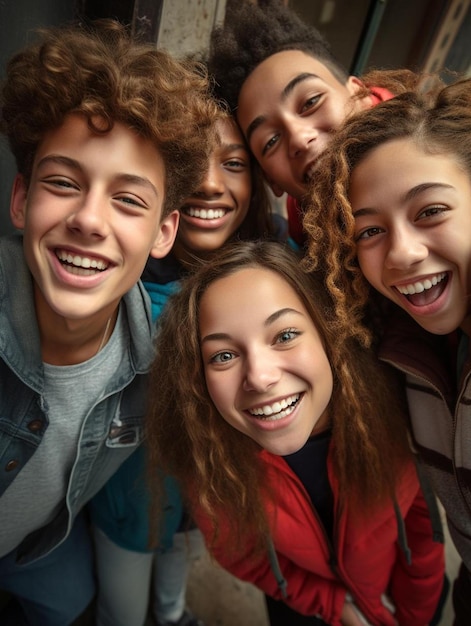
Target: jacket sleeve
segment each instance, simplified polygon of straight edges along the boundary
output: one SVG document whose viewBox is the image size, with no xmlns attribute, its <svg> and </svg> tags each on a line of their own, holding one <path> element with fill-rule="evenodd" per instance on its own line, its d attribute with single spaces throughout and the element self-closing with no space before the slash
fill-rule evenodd
<svg viewBox="0 0 471 626">
<path fill-rule="evenodd" d="M 423 626 L 429 623 L 435 612 L 440 596 L 444 580 L 445 565 L 443 544 L 433 540 L 432 527 L 429 510 L 421 489 L 418 488 L 415 498 L 404 519 L 408 545 L 411 553 L 410 565 L 403 551 L 398 545 L 398 555 L 391 579 L 391 593 L 396 609 L 396 618 L 401 626 Z"/>
<path fill-rule="evenodd" d="M 276 549 L 276 555 L 281 573 L 287 583 L 285 598 L 278 583 L 267 553 L 255 554 L 252 541 L 246 541 L 243 546 L 234 547 L 234 539 L 230 536 L 227 526 L 221 527 L 217 539 L 213 541 L 213 529 L 210 521 L 199 511 L 193 510 L 194 519 L 204 536 L 209 552 L 223 568 L 239 579 L 249 582 L 274 599 L 283 601 L 293 609 L 301 614 L 321 617 L 326 622 L 334 626 L 341 626 L 340 618 L 347 590 L 338 583 L 301 568 L 287 556 Z"/>
</svg>

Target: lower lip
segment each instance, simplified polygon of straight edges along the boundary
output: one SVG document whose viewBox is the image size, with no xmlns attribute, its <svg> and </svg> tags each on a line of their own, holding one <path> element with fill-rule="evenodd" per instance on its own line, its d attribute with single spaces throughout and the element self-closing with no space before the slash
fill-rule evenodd
<svg viewBox="0 0 471 626">
<path fill-rule="evenodd" d="M 245 413 L 249 419 L 251 423 L 255 425 L 259 429 L 265 431 L 274 431 L 282 429 L 288 427 L 296 418 L 299 411 L 300 406 L 304 398 L 304 394 L 302 394 L 299 399 L 293 411 L 286 416 L 280 419 L 276 419 L 272 420 L 268 419 L 259 419 L 255 417 L 246 411 Z"/>
</svg>

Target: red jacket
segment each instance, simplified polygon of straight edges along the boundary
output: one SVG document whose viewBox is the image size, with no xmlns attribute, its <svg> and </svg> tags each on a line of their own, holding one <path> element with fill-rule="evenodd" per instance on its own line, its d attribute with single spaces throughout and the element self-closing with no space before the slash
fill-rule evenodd
<svg viewBox="0 0 471 626">
<path fill-rule="evenodd" d="M 397 608 L 395 617 L 400 626 L 425 626 L 434 614 L 442 588 L 444 573 L 444 553 L 442 544 L 433 542 L 430 518 L 413 466 L 408 467 L 396 493 L 396 500 L 403 518 L 412 560 L 409 566 L 403 551 L 398 544 L 398 526 L 393 504 L 358 522 L 353 519 L 347 506 L 340 513 L 338 502 L 338 486 L 332 474 L 331 459 L 328 463 L 329 475 L 335 498 L 334 540 L 332 545 L 324 530 L 302 483 L 282 458 L 263 451 L 262 455 L 267 467 L 267 478 L 273 481 L 277 495 L 276 516 L 270 511 L 272 539 L 281 571 L 287 582 L 287 597 L 283 598 L 267 556 L 254 557 L 250 541 L 234 550 L 227 550 L 225 546 L 233 546 L 227 525 L 221 520 L 221 533 L 211 551 L 220 564 L 238 578 L 250 582 L 272 597 L 284 601 L 299 613 L 319 616 L 331 626 L 341 626 L 340 618 L 347 591 L 353 596 L 355 604 L 372 625 L 391 626 L 396 623 L 390 612 L 382 604 L 381 595 L 387 592 Z M 212 535 L 211 523 L 200 511 L 194 511 L 196 522 L 208 540 Z"/>
</svg>

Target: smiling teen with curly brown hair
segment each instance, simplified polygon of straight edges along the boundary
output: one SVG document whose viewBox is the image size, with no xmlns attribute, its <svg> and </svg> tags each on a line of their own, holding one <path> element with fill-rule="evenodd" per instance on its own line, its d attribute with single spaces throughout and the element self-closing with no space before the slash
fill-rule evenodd
<svg viewBox="0 0 471 626">
<path fill-rule="evenodd" d="M 431 522 L 410 456 L 402 407 L 402 396 L 391 371 L 376 361 L 375 355 L 349 336 L 349 329 L 335 315 L 321 281 L 303 272 L 297 257 L 279 243 L 246 242 L 225 249 L 186 280 L 161 317 L 152 376 L 147 427 L 151 483 L 157 483 L 156 469 L 162 466 L 180 481 L 184 494 L 215 558 L 235 575 L 258 586 L 290 613 L 283 623 L 296 624 L 306 623 L 336 626 L 361 624 L 357 609 L 374 625 L 425 626 L 431 619 L 440 595 L 443 579 L 443 546 L 433 542 Z M 382 602 L 386 594 L 396 607 Z M 275 604 L 274 616 L 282 609 Z"/>
<path fill-rule="evenodd" d="M 150 304 L 138 279 L 149 256 L 162 257 L 171 249 L 177 231 L 179 202 L 200 182 L 211 150 L 218 110 L 209 97 L 206 77 L 151 46 L 134 42 L 122 26 L 108 22 L 85 27 L 73 26 L 41 31 L 33 43 L 15 55 L 8 63 L 1 98 L 1 124 L 19 169 L 13 186 L 10 210 L 13 225 L 23 233 L 0 239 L 0 399 L 2 420 L 0 454 L 4 471 L 0 488 L 2 527 L 0 539 L 0 586 L 18 599 L 20 615 L 0 617 L 2 624 L 43 624 L 49 626 L 70 624 L 94 597 L 91 547 L 81 509 L 141 442 L 147 373 L 153 356 Z"/>
</svg>

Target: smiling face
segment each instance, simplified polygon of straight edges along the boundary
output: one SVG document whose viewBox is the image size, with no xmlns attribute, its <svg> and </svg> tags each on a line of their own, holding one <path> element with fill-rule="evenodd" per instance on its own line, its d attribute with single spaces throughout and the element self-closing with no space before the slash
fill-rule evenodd
<svg viewBox="0 0 471 626">
<path fill-rule="evenodd" d="M 196 253 L 200 256 L 218 249 L 239 229 L 246 216 L 249 209 L 252 191 L 249 153 L 239 129 L 231 119 L 216 122 L 220 141 L 210 157 L 208 170 L 200 186 L 193 195 L 186 199 L 180 211 L 180 223 L 174 249 L 177 258 L 191 258 L 192 253 Z"/>
<path fill-rule="evenodd" d="M 320 431 L 327 426 L 326 409 L 331 397 L 333 382 L 330 365 L 317 330 L 300 298 L 284 279 L 272 271 L 258 268 L 246 268 L 216 281 L 209 286 L 200 301 L 200 333 L 206 383 L 210 396 L 221 415 L 231 426 L 255 440 L 258 444 L 276 455 L 292 454 L 304 445 L 315 429 Z"/>
<path fill-rule="evenodd" d="M 436 334 L 446 334 L 461 326 L 469 335 L 469 303 L 471 284 L 471 184 L 469 174 L 449 155 L 427 154 L 410 139 L 398 139 L 386 143 L 372 150 L 353 171 L 349 194 L 355 220 L 358 259 L 362 272 L 375 289 L 400 306 L 425 329 Z"/>
<path fill-rule="evenodd" d="M 362 85 L 356 77 L 349 77 L 346 84 L 341 83 L 321 62 L 299 50 L 287 50 L 271 55 L 257 66 L 245 81 L 240 92 L 238 103 L 237 118 L 251 150 L 260 164 L 268 181 L 277 195 L 286 192 L 297 199 L 304 195 L 316 161 L 329 142 L 331 135 L 342 123 L 353 112 L 370 106 L 370 98 L 352 99 Z"/>
<path fill-rule="evenodd" d="M 165 168 L 159 152 L 151 142 L 138 136 L 125 126 L 117 123 L 110 132 L 99 136 L 90 130 L 85 119 L 77 115 L 69 115 L 60 128 L 47 133 L 37 150 L 28 189 L 21 177 L 17 177 L 12 195 L 11 214 L 13 224 L 24 231 L 24 254 L 35 281 L 36 303 L 39 319 L 65 318 L 71 320 L 87 321 L 100 311 L 110 316 L 121 298 L 138 280 L 149 254 L 163 257 L 172 246 L 179 218 L 176 211 L 162 221 L 161 214 L 164 196 Z"/>
</svg>

